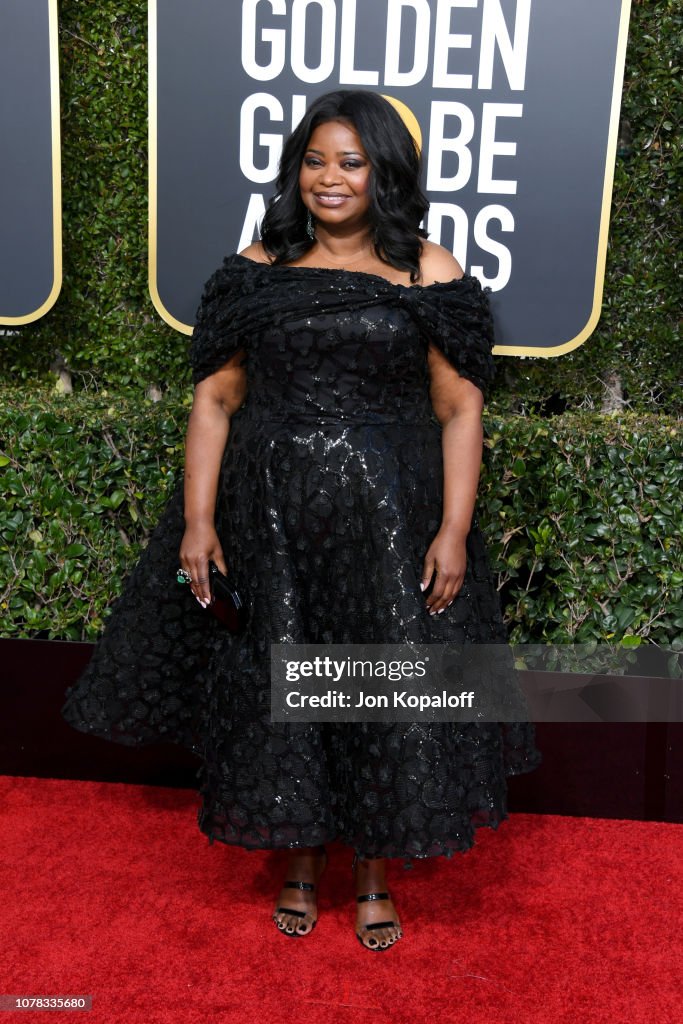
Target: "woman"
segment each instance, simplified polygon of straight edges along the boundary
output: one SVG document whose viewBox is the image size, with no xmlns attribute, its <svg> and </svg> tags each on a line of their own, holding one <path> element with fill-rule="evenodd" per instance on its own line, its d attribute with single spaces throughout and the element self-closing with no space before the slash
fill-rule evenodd
<svg viewBox="0 0 683 1024">
<path fill-rule="evenodd" d="M 201 756 L 199 828 L 210 838 L 251 848 L 290 848 L 286 878 L 272 917 L 283 935 L 309 935 L 317 921 L 316 889 L 326 862 L 325 843 L 338 838 L 354 847 L 358 939 L 367 950 L 386 950 L 402 936 L 401 923 L 385 884 L 385 858 L 448 855 L 470 848 L 477 825 L 496 826 L 505 816 L 505 775 L 530 770 L 537 762 L 530 726 L 471 723 L 274 723 L 270 721 L 270 643 L 505 642 L 505 630 L 473 511 L 481 461 L 483 392 L 493 376 L 491 319 L 483 290 L 444 248 L 428 242 L 420 224 L 428 205 L 419 185 L 419 157 L 410 134 L 391 105 L 374 93 L 341 90 L 316 100 L 284 147 L 276 191 L 263 220 L 261 241 L 226 259 L 206 285 L 191 343 L 195 393 L 187 434 L 184 496 L 176 493 L 127 585 L 89 667 L 63 709 L 71 724 L 125 743 L 164 738 L 188 744 Z M 230 573 L 249 606 L 249 625 L 241 637 L 220 630 L 209 614 L 209 562 Z M 194 609 L 167 591 L 177 552 L 195 600 Z"/>
</svg>

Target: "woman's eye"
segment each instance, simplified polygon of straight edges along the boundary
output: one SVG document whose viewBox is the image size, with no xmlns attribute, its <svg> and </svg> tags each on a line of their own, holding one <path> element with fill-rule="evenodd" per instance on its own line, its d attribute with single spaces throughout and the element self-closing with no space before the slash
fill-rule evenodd
<svg viewBox="0 0 683 1024">
<path fill-rule="evenodd" d="M 347 161 L 344 161 L 341 165 L 344 170 L 355 170 L 360 169 L 365 166 L 364 162 L 356 160 L 351 160 Z M 323 163 L 319 158 L 308 156 L 310 157 L 305 157 L 303 162 L 306 167 L 319 167 L 323 165 Z"/>
</svg>

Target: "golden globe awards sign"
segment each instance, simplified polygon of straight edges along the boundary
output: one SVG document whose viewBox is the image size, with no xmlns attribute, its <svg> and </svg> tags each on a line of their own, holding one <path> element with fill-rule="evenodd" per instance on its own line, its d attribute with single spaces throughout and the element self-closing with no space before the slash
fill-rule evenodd
<svg viewBox="0 0 683 1024">
<path fill-rule="evenodd" d="M 377 90 L 393 102 L 422 146 L 425 188 L 431 204 L 426 225 L 431 239 L 450 248 L 463 266 L 492 289 L 498 341 L 496 353 L 554 356 L 581 345 L 596 326 L 600 310 L 613 171 L 630 0 L 377 0 L 153 0 L 150 6 L 150 288 L 157 310 L 177 329 L 190 333 L 203 282 L 226 255 L 258 238 L 258 225 L 272 191 L 284 137 L 297 125 L 310 101 L 337 88 Z"/>
<path fill-rule="evenodd" d="M 61 213 L 57 23 L 57 0 L 0 0 L 0 141 L 3 149 L 0 158 L 0 325 L 21 325 L 38 319 L 54 305 L 61 287 Z"/>
</svg>

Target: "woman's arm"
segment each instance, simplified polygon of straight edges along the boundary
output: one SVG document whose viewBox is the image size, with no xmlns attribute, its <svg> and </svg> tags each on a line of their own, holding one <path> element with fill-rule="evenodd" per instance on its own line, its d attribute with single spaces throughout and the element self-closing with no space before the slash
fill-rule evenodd
<svg viewBox="0 0 683 1024">
<path fill-rule="evenodd" d="M 220 465 L 229 434 L 231 416 L 243 403 L 246 392 L 246 371 L 240 364 L 245 353 L 241 349 L 218 371 L 196 385 L 186 436 L 185 452 L 184 515 L 186 527 L 180 549 L 180 565 L 190 573 L 192 581 L 191 588 L 198 600 L 205 605 L 210 602 L 209 561 L 213 561 L 221 571 L 226 572 L 226 563 L 215 528 L 215 509 Z"/>
<path fill-rule="evenodd" d="M 443 483 L 443 508 L 441 525 L 425 556 L 422 575 L 423 590 L 437 571 L 434 586 L 426 601 L 430 614 L 437 614 L 450 604 L 462 586 L 466 567 L 466 540 L 471 524 L 480 474 L 483 446 L 482 412 L 484 403 L 482 393 L 476 385 L 461 377 L 447 359 L 434 345 L 429 344 L 428 363 L 431 380 L 430 395 L 435 414 L 442 427 Z"/>
</svg>

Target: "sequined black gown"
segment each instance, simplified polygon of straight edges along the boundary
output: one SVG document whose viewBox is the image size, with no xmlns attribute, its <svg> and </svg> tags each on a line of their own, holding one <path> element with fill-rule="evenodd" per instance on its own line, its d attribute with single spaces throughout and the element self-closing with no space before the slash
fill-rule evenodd
<svg viewBox="0 0 683 1024">
<path fill-rule="evenodd" d="M 530 770 L 539 761 L 529 724 L 274 723 L 270 721 L 270 643 L 505 642 L 506 635 L 476 516 L 467 543 L 468 565 L 464 585 L 450 608 L 431 618 L 419 586 L 423 557 L 440 524 L 442 487 L 441 430 L 430 405 L 427 347 L 432 340 L 463 375 L 484 390 L 493 376 L 492 327 L 486 296 L 475 277 L 425 287 L 393 285 L 377 275 L 335 270 L 267 266 L 232 254 L 206 284 L 190 349 L 195 383 L 214 372 L 241 348 L 245 353 L 249 395 L 232 420 L 219 481 L 216 526 L 228 564 L 251 612 L 246 635 L 229 634 L 174 580 L 183 528 L 181 487 L 177 489 L 117 603 L 87 671 L 67 692 L 62 714 L 73 727 L 129 745 L 162 739 L 185 745 L 201 756 L 199 828 L 210 838 L 252 849 L 316 845 L 339 838 L 364 856 L 428 857 L 470 848 L 477 825 L 497 826 L 506 815 L 506 776 Z"/>
</svg>

